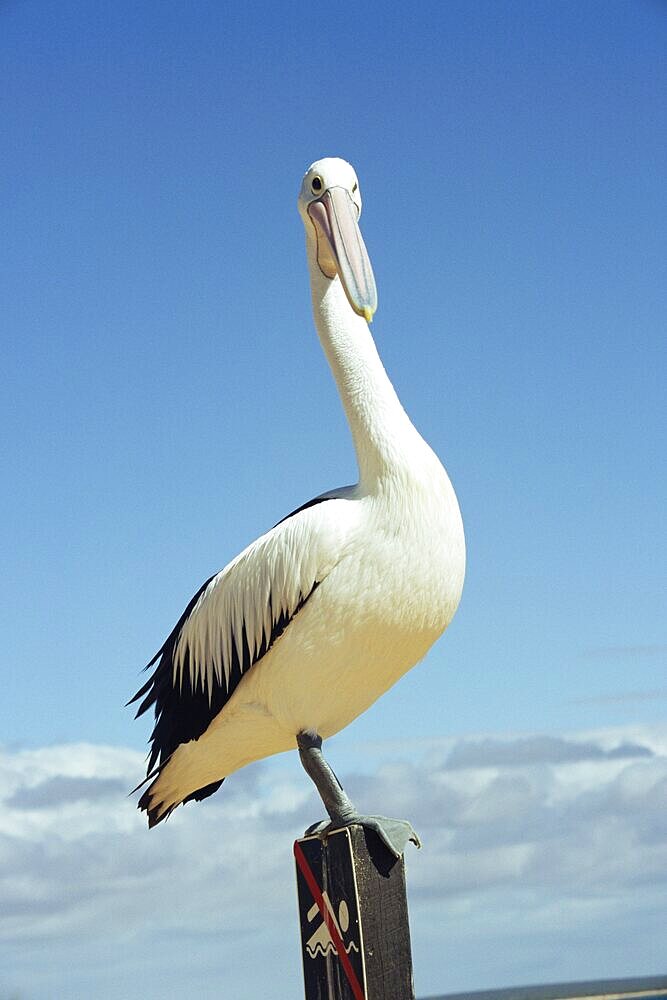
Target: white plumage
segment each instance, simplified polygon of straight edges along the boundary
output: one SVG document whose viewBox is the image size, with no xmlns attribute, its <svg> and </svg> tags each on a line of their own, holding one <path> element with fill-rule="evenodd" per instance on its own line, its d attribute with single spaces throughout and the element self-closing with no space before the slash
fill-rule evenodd
<svg viewBox="0 0 667 1000">
<path fill-rule="evenodd" d="M 344 160 L 328 159 L 314 163 L 304 177 L 298 204 L 304 222 L 316 325 L 350 425 L 359 464 L 359 484 L 331 491 L 305 505 L 256 540 L 202 587 L 151 664 L 156 670 L 135 698 L 145 697 L 137 714 L 154 705 L 156 718 L 149 769 L 150 786 L 139 801 L 153 826 L 184 800 L 210 795 L 224 778 L 253 760 L 296 747 L 300 732 L 329 737 L 357 717 L 424 655 L 450 622 L 461 596 L 465 562 L 463 530 L 455 494 L 440 462 L 409 421 L 380 361 L 367 324 L 376 306 L 374 278 L 356 222 L 361 209 L 357 176 Z"/>
</svg>

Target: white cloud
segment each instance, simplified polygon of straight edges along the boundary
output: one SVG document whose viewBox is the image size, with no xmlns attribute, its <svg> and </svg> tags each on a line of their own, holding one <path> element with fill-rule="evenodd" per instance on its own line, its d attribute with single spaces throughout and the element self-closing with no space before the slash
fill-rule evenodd
<svg viewBox="0 0 667 1000">
<path fill-rule="evenodd" d="M 0 754 L 0 947 L 2 954 L 0 990 L 23 989 L 25 997 L 147 998 L 168 995 L 283 997 L 301 992 L 290 841 L 322 811 L 293 754 L 233 775 L 210 801 L 185 807 L 150 834 L 127 792 L 142 774 L 143 756 L 131 750 L 82 744 Z M 424 993 L 512 982 L 660 972 L 664 959 L 656 953 L 655 967 L 646 968 L 653 930 L 667 920 L 667 730 L 630 730 L 557 736 L 485 737 L 456 742 L 419 760 L 384 762 L 373 775 L 351 774 L 344 783 L 360 808 L 409 817 L 424 839 L 424 850 L 407 855 L 417 984 Z M 509 955 L 504 927 L 511 915 L 517 934 Z M 580 965 L 594 957 L 606 967 Z M 472 941 L 480 957 L 471 962 Z"/>
<path fill-rule="evenodd" d="M 545 735 L 538 735 L 507 740 L 490 738 L 461 741 L 451 752 L 447 761 L 448 768 L 470 768 L 490 766 L 519 767 L 534 764 L 556 764 L 580 761 L 654 756 L 652 750 L 644 744 L 625 742 L 606 749 L 592 740 L 577 740 Z"/>
</svg>

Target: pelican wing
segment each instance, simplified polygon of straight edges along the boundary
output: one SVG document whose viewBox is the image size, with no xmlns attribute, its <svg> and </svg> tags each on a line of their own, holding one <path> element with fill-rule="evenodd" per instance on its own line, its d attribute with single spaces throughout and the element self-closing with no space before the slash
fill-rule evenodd
<svg viewBox="0 0 667 1000">
<path fill-rule="evenodd" d="M 151 738 L 148 777 L 163 765 L 180 744 L 198 739 L 226 704 L 246 672 L 266 654 L 337 563 L 343 558 L 352 540 L 352 507 L 342 489 L 337 496 L 328 494 L 298 509 L 245 549 L 221 571 L 209 579 L 194 596 L 168 638 L 146 668 L 155 667 L 151 677 L 131 701 L 142 699 L 137 712 L 137 717 L 154 705 L 156 723 Z M 219 783 L 198 793 L 199 799 L 215 790 Z"/>
</svg>

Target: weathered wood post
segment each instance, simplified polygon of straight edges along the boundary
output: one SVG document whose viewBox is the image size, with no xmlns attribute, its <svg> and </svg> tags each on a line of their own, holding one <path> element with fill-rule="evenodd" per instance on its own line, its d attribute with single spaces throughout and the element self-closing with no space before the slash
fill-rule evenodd
<svg viewBox="0 0 667 1000">
<path fill-rule="evenodd" d="M 414 1000 L 413 978 L 403 857 L 395 858 L 375 833 L 357 825 L 335 831 L 324 840 L 314 835 L 294 842 L 305 990 L 305 1000 Z"/>
</svg>

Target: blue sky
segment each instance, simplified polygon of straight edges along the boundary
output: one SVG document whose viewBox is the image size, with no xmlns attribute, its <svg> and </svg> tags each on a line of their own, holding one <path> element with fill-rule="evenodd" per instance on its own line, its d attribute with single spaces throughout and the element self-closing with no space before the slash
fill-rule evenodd
<svg viewBox="0 0 667 1000">
<path fill-rule="evenodd" d="M 144 750 L 149 727 L 122 708 L 149 660 L 200 583 L 299 502 L 356 477 L 350 438 L 313 327 L 296 194 L 305 167 L 322 155 L 341 155 L 356 165 L 364 198 L 362 227 L 378 281 L 379 307 L 372 332 L 407 411 L 446 464 L 462 506 L 470 559 L 463 601 L 449 632 L 419 668 L 331 744 L 336 765 L 363 775 L 454 737 L 647 732 L 659 757 L 667 706 L 665 611 L 665 503 L 666 131 L 664 109 L 667 14 L 661 2 L 507 2 L 314 5 L 36 2 L 0 4 L 0 196 L 3 224 L 0 258 L 3 350 L 1 535 L 3 632 L 0 740 L 10 758 L 85 743 L 127 754 Z M 471 988 L 559 976 L 556 938 L 541 965 L 530 941 L 511 967 L 487 956 L 475 979 L 468 966 L 438 972 L 424 947 L 422 990 Z M 607 955 L 614 975 L 663 971 L 630 947 L 622 961 L 611 930 Z M 575 979 L 607 973 L 604 947 L 595 961 L 570 969 Z M 265 764 L 266 787 L 290 762 Z M 283 861 L 296 828 L 285 834 Z"/>
</svg>

